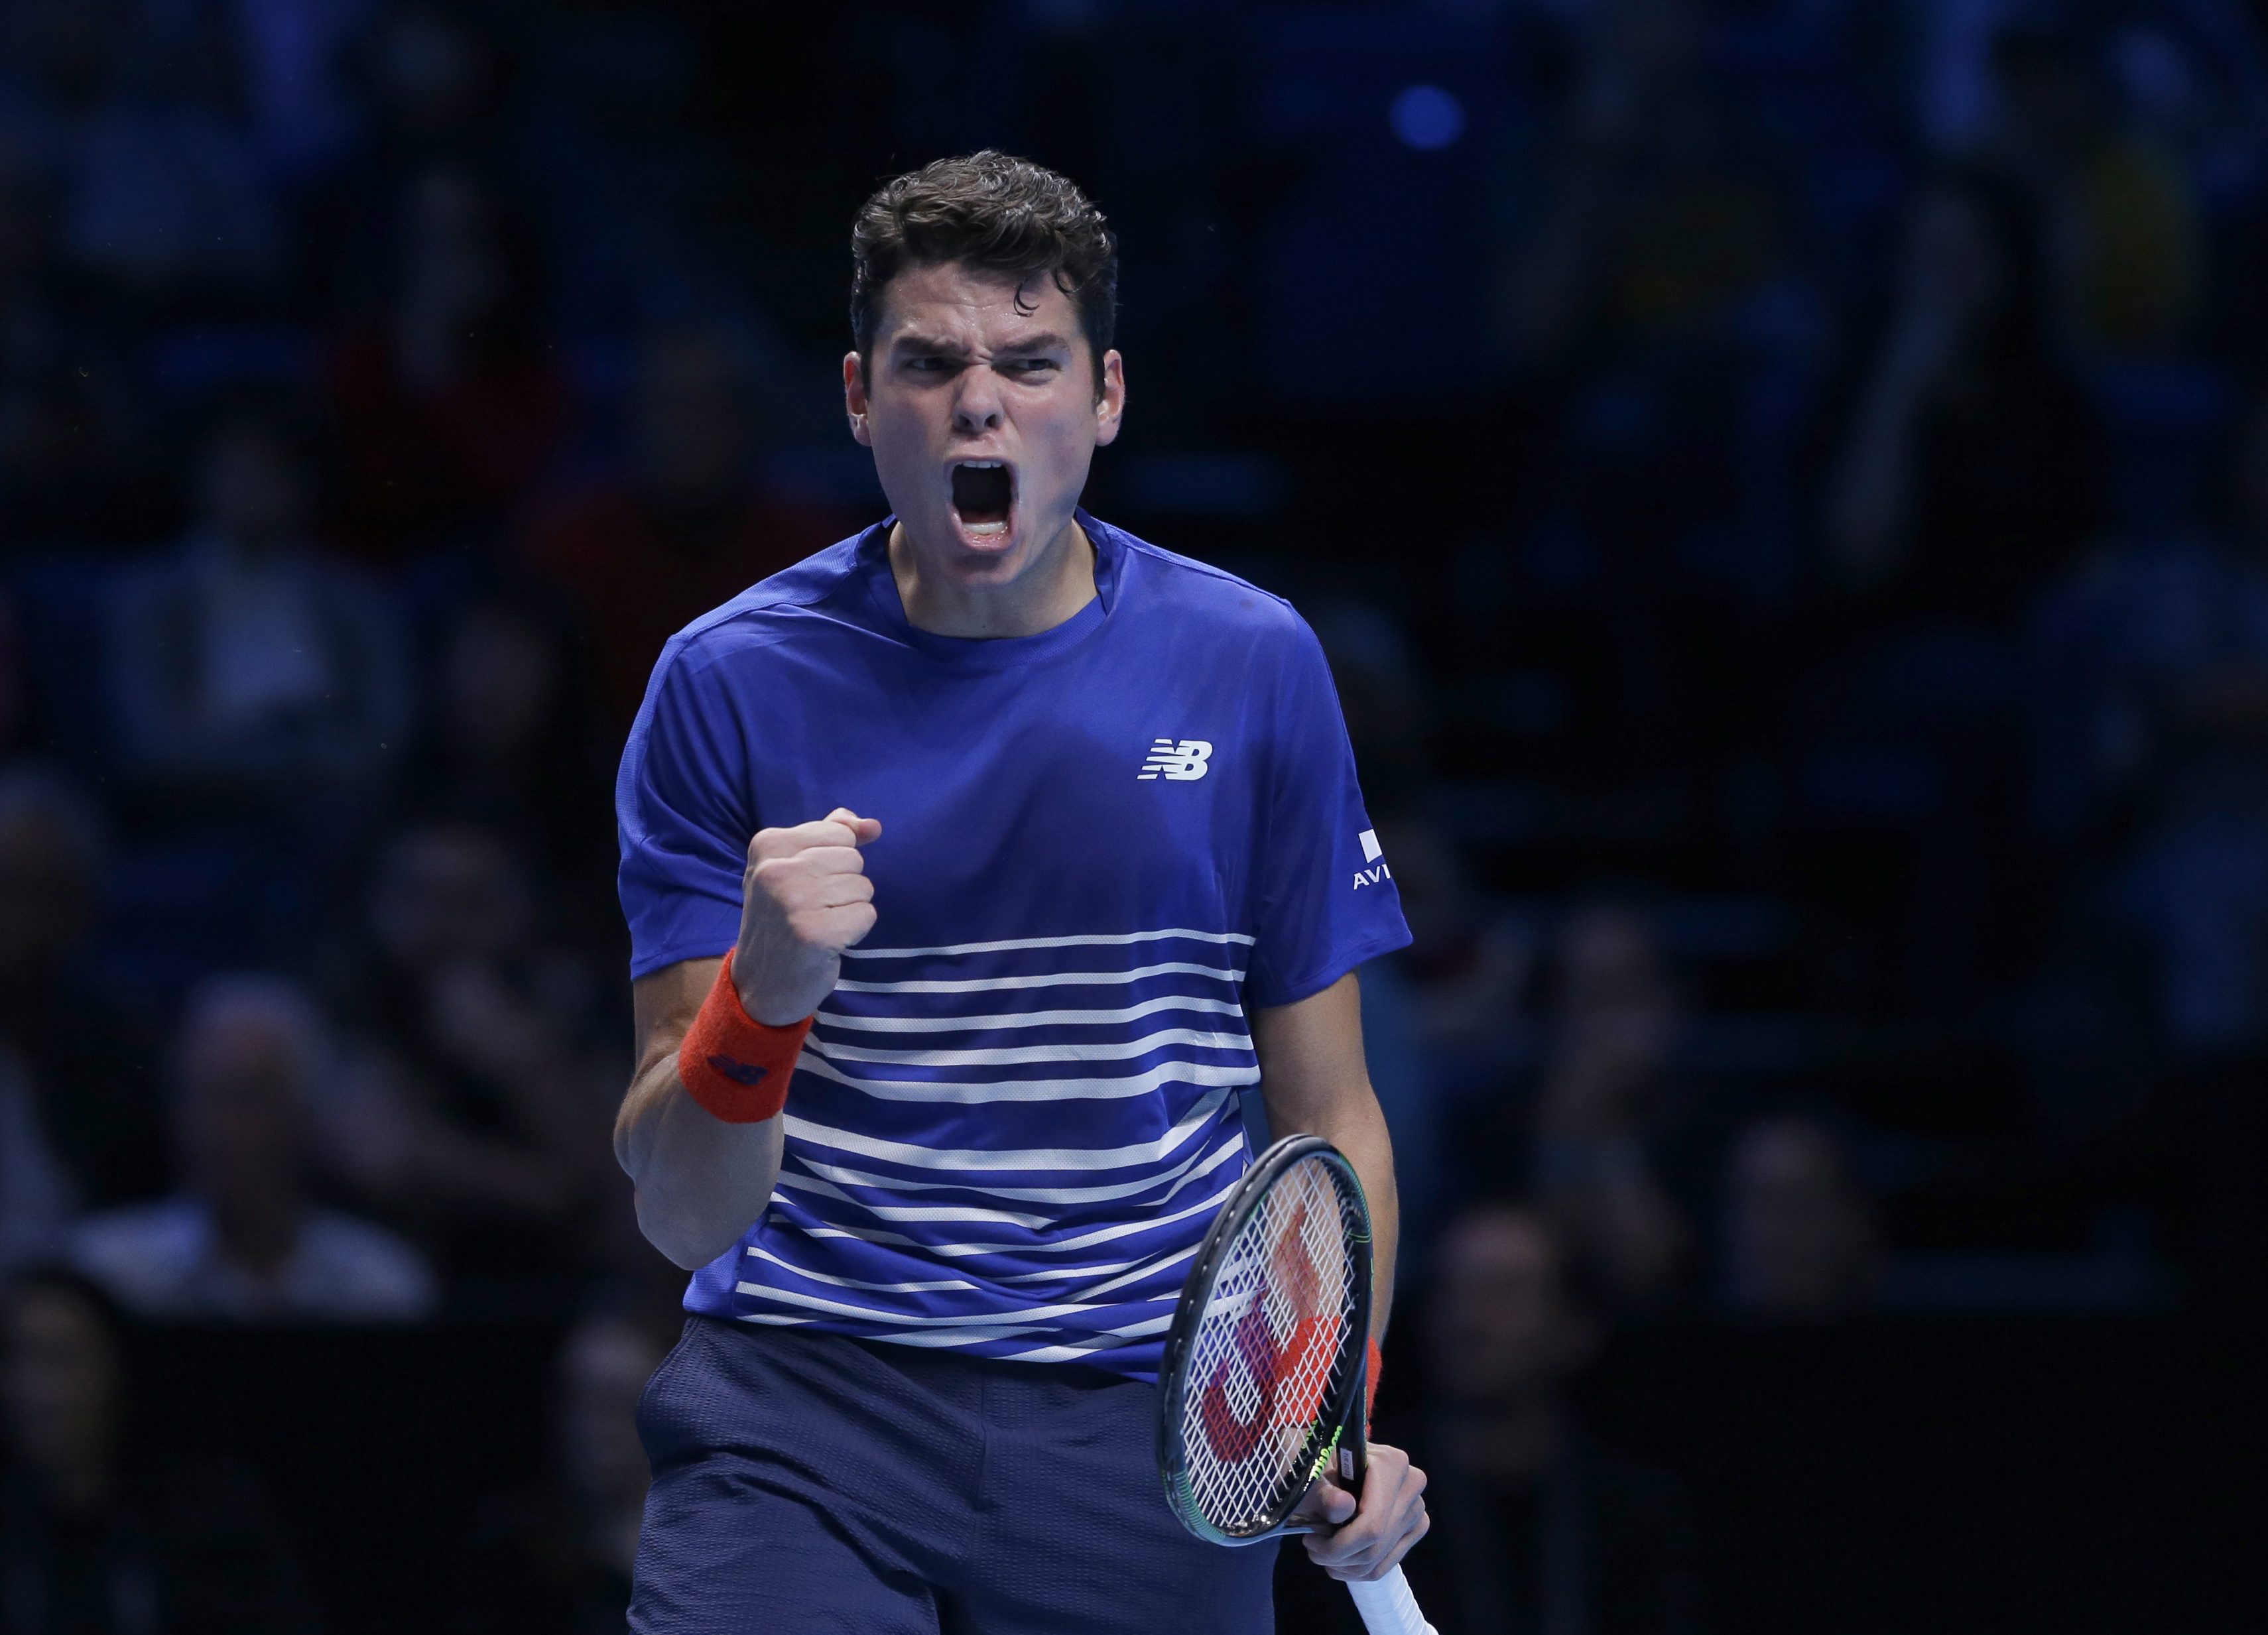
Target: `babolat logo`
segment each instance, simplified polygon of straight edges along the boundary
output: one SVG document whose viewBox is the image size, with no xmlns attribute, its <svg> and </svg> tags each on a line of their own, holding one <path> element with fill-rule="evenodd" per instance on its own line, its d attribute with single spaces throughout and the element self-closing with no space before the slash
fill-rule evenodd
<svg viewBox="0 0 2268 1635">
<path fill-rule="evenodd" d="M 1138 781 L 1150 781 L 1162 777 L 1170 781 L 1191 781 L 1205 777 L 1213 745 L 1206 740 L 1176 740 L 1163 737 L 1156 739 L 1138 776 Z"/>
<path fill-rule="evenodd" d="M 1373 886 L 1392 879 L 1390 869 L 1382 860 L 1382 850 L 1373 829 L 1366 829 L 1359 833 L 1358 838 L 1362 851 L 1366 866 L 1356 871 L 1353 880 L 1353 888 L 1359 889 L 1366 886 Z"/>
</svg>

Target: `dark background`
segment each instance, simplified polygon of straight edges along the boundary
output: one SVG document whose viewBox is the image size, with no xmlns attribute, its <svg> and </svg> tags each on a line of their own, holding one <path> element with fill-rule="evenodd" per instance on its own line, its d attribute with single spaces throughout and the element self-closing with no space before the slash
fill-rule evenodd
<svg viewBox="0 0 2268 1635">
<path fill-rule="evenodd" d="M 2268 912 L 2268 19 L 2242 0 L 2033 5 L 2027 0 L 1477 0 L 1275 6 L 1091 0 L 805 7 L 292 0 L 0 0 L 0 1266 L 77 1269 L 126 1307 L 118 1469 L 232 1471 L 265 1573 L 296 1587 L 242 1628 L 608 1628 L 609 1477 L 574 1450 L 629 1410 L 610 1358 L 666 1344 L 674 1276 L 637 1241 L 605 1132 L 631 1063 L 608 788 L 647 668 L 670 630 L 880 512 L 870 467 L 840 423 L 849 219 L 880 180 L 933 157 L 996 144 L 1071 173 L 1119 232 L 1130 416 L 1089 486 L 1097 513 L 1291 597 L 1322 635 L 1417 946 L 1364 976 L 1373 1072 L 1395 1132 L 1408 1232 L 1379 1433 L 1441 1447 L 1467 1404 L 1442 1380 L 1471 1211 L 1511 1199 L 1540 1220 L 1605 1343 L 1532 1390 L 1660 1484 L 1694 1543 L 1694 1608 L 1649 1628 L 2206 1631 L 2256 1627 L 2261 1602 L 2235 1517 L 2259 1459 Z M 273 1284 L 156 1276 L 159 1199 L 232 1220 L 231 1200 L 289 1196 L 284 1243 L 322 1211 L 391 1234 L 310 1300 Z M 162 1505 L 50 1514 L 25 1428 L 46 1400 L 18 1380 L 7 1559 L 173 1560 Z M 1287 1628 L 1344 1615 L 1287 1565 Z M 482 1578 L 533 1585 L 508 1618 L 465 1588 Z"/>
</svg>

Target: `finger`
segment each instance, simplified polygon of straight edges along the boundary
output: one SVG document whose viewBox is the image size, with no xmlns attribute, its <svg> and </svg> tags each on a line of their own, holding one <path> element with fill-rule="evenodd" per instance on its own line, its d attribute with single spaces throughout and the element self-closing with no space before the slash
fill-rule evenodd
<svg viewBox="0 0 2268 1635">
<path fill-rule="evenodd" d="M 1344 1567 L 1323 1567 L 1336 1579 L 1381 1579 L 1395 1569 L 1426 1534 L 1433 1530 L 1433 1516 L 1420 1513 L 1417 1523 L 1393 1543 L 1393 1546 L 1356 1565 L 1347 1565 Z"/>
<path fill-rule="evenodd" d="M 816 847 L 855 848 L 859 840 L 856 830 L 847 824 L 822 820 L 792 826 L 759 830 L 750 842 L 749 855 L 751 861 L 784 859 Z"/>
<path fill-rule="evenodd" d="M 837 873 L 824 876 L 816 883 L 817 906 L 831 909 L 873 902 L 875 887 L 871 878 L 862 873 Z"/>
<path fill-rule="evenodd" d="M 1418 1482 L 1403 1484 L 1397 1493 L 1381 1496 L 1381 1507 L 1373 1511 L 1366 1490 L 1364 1513 L 1357 1524 L 1343 1530 L 1332 1542 L 1339 1547 L 1323 1565 L 1343 1577 L 1375 1578 L 1402 1557 L 1431 1524 L 1422 1499 L 1422 1476 Z"/>
<path fill-rule="evenodd" d="M 856 843 L 861 846 L 870 843 L 880 836 L 883 826 L 879 819 L 860 817 L 845 807 L 838 807 L 828 814 L 827 821 L 841 824 L 851 830 L 857 837 Z"/>
<path fill-rule="evenodd" d="M 871 903 L 851 905 L 838 911 L 844 916 L 846 926 L 851 927 L 841 938 L 838 947 L 846 948 L 856 945 L 873 931 L 878 918 L 877 911 Z"/>
<path fill-rule="evenodd" d="M 837 951 L 854 945 L 871 932 L 877 917 L 875 910 L 868 903 L 853 903 L 841 907 L 805 909 L 789 916 L 787 924 L 799 941 L 809 948 Z"/>
<path fill-rule="evenodd" d="M 1336 1528 L 1355 1514 L 1358 1506 L 1355 1497 L 1345 1489 L 1329 1478 L 1320 1478 L 1312 1484 L 1294 1512 L 1295 1516 L 1306 1521 L 1323 1522 Z"/>
<path fill-rule="evenodd" d="M 1354 1565 L 1364 1563 L 1396 1540 L 1422 1510 L 1422 1477 L 1413 1482 L 1409 1466 L 1401 1459 L 1389 1457 L 1373 1463 L 1364 1486 L 1359 1508 L 1350 1520 L 1326 1538 L 1320 1538 L 1316 1559 L 1329 1565 Z"/>
<path fill-rule="evenodd" d="M 1402 1563 L 1410 1550 L 1430 1532 L 1430 1515 L 1421 1515 L 1414 1525 L 1396 1539 L 1389 1547 L 1355 1561 L 1327 1565 L 1323 1568 L 1329 1575 L 1344 1580 L 1374 1580 Z"/>
<path fill-rule="evenodd" d="M 824 846 L 787 856 L 766 858 L 755 863 L 749 871 L 750 877 L 777 894 L 795 891 L 799 887 L 814 884 L 829 876 L 863 874 L 862 854 L 850 846 Z"/>
</svg>

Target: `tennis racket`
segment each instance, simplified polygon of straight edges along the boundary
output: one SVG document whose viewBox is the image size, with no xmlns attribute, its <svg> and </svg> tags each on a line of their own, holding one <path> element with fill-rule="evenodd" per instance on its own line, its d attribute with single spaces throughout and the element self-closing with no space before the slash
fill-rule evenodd
<svg viewBox="0 0 2268 1635">
<path fill-rule="evenodd" d="M 1367 1453 L 1364 1408 L 1372 1282 L 1372 1234 L 1366 1204 L 1351 1165 L 1329 1142 L 1310 1135 L 1278 1140 L 1261 1156 L 1221 1210 L 1202 1245 L 1169 1330 L 1160 1378 L 1159 1459 L 1168 1501 L 1178 1519 L 1197 1536 L 1224 1545 L 1242 1545 L 1313 1529 L 1289 1518 L 1314 1480 L 1330 1471 L 1358 1493 Z M 1398 1565 L 1378 1581 L 1347 1583 L 1370 1635 L 1436 1635 L 1418 1609 Z"/>
</svg>

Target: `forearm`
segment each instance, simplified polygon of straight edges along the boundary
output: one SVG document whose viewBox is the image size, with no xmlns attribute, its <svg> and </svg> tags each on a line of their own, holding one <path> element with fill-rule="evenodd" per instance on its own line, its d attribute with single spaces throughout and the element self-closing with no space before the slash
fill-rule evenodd
<svg viewBox="0 0 2268 1635">
<path fill-rule="evenodd" d="M 705 1264 L 730 1248 L 763 1212 L 777 1175 L 783 1145 L 783 1120 L 777 1116 L 756 1123 L 728 1124 L 701 1108 L 679 1082 L 674 1049 L 650 1060 L 627 1095 L 614 1135 L 617 1160 L 634 1182 L 637 1218 L 643 1235 L 673 1263 L 688 1270 Z"/>
<path fill-rule="evenodd" d="M 1398 1235 L 1398 1198 L 1390 1138 L 1383 1114 L 1366 1077 L 1361 1094 L 1318 1110 L 1299 1125 L 1285 1127 L 1270 1108 L 1270 1125 L 1275 1134 L 1311 1133 L 1329 1140 L 1348 1158 L 1360 1181 L 1371 1215 L 1373 1241 L 1373 1334 L 1383 1338 L 1392 1307 Z"/>
<path fill-rule="evenodd" d="M 1363 1187 L 1372 1218 L 1373 1238 L 1373 1333 L 1382 1336 L 1391 1310 L 1398 1230 L 1398 1206 L 1391 1142 L 1383 1113 L 1367 1076 L 1363 1052 L 1358 979 L 1351 974 L 1329 988 L 1289 1005 L 1256 1011 L 1250 1020 L 1262 1071 L 1262 1094 L 1272 1135 L 1314 1134 L 1329 1140 L 1350 1160 Z"/>
</svg>

